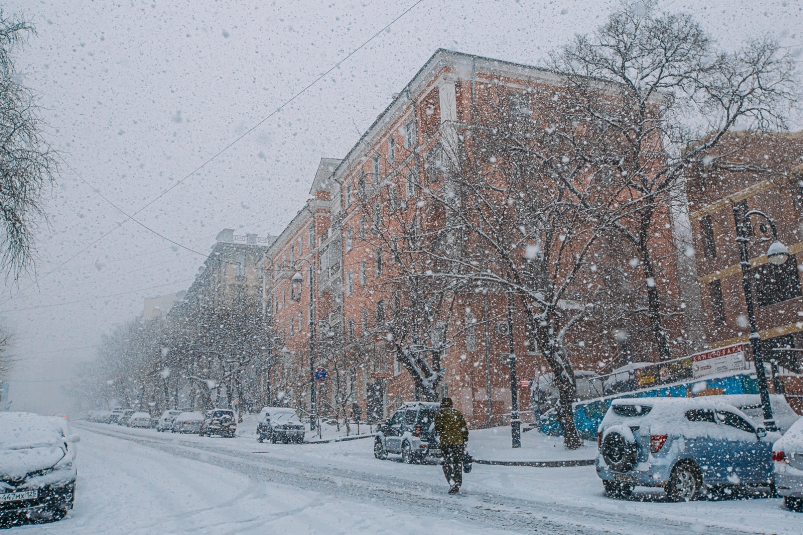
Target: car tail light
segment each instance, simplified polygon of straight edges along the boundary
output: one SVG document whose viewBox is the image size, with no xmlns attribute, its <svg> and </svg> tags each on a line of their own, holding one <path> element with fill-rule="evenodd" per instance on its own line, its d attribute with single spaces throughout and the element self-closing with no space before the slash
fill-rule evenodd
<svg viewBox="0 0 803 535">
<path fill-rule="evenodd" d="M 772 460 L 775 462 L 785 462 L 786 460 L 785 454 L 784 451 L 773 451 L 772 454 Z"/>
<path fill-rule="evenodd" d="M 667 439 L 667 435 L 651 435 L 650 440 L 650 452 L 655 453 L 659 452 L 664 445 Z"/>
<path fill-rule="evenodd" d="M 420 437 L 421 431 L 421 427 L 418 425 L 416 425 L 413 434 L 414 437 Z"/>
<path fill-rule="evenodd" d="M 597 439 L 598 449 L 601 449 L 602 441 L 602 432 L 601 429 L 598 433 Z"/>
</svg>

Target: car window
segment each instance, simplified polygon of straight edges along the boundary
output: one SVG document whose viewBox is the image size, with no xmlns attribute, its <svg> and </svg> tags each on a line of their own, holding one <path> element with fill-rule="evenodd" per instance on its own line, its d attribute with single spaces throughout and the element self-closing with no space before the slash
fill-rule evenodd
<svg viewBox="0 0 803 535">
<path fill-rule="evenodd" d="M 752 434 L 756 432 L 753 426 L 740 416 L 727 411 L 717 411 L 716 414 L 717 418 L 722 424 L 727 425 Z"/>
<path fill-rule="evenodd" d="M 400 425 L 404 417 L 404 411 L 399 411 L 394 414 L 394 415 L 390 422 L 390 425 Z"/>
<path fill-rule="evenodd" d="M 615 414 L 619 416 L 628 417 L 634 417 L 643 416 L 649 413 L 652 409 L 652 407 L 647 405 L 614 405 L 612 409 Z"/>
<path fill-rule="evenodd" d="M 232 416 L 232 413 L 228 411 L 214 411 L 211 415 L 212 418 L 220 418 L 226 416 Z"/>
<path fill-rule="evenodd" d="M 702 422 L 717 423 L 715 416 L 713 411 L 709 409 L 694 409 L 686 411 L 685 416 L 688 421 L 695 422 Z"/>
<path fill-rule="evenodd" d="M 405 424 L 411 427 L 414 423 L 415 425 L 416 415 L 416 410 L 407 410 L 405 416 Z"/>
<path fill-rule="evenodd" d="M 419 414 L 418 420 L 419 424 L 423 426 L 433 424 L 436 410 L 422 410 Z"/>
</svg>

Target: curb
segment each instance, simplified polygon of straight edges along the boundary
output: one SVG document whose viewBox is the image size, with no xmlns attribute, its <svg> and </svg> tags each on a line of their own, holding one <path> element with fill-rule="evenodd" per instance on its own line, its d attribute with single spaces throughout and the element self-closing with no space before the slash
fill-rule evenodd
<svg viewBox="0 0 803 535">
<path fill-rule="evenodd" d="M 358 436 L 354 436 L 344 437 L 333 439 L 313 441 L 306 441 L 301 444 L 320 444 L 340 442 L 369 438 L 372 438 L 376 435 L 360 435 Z"/>
<path fill-rule="evenodd" d="M 555 461 L 495 461 L 474 459 L 474 463 L 478 464 L 500 466 L 515 466 L 538 467 L 567 467 L 590 466 L 595 464 L 595 460 L 577 460 Z"/>
</svg>

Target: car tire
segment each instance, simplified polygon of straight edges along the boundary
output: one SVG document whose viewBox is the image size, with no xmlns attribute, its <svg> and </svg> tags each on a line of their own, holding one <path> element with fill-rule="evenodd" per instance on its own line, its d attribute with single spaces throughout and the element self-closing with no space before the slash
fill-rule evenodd
<svg viewBox="0 0 803 535">
<path fill-rule="evenodd" d="M 788 497 L 784 497 L 784 503 L 787 508 L 791 511 L 799 513 L 803 512 L 803 498 L 790 497 L 786 496 Z"/>
<path fill-rule="evenodd" d="M 603 484 L 606 496 L 613 498 L 622 499 L 630 497 L 634 489 L 634 485 L 630 484 L 607 480 L 603 480 Z"/>
<path fill-rule="evenodd" d="M 402 445 L 401 449 L 402 461 L 406 464 L 413 464 L 416 460 L 411 447 L 409 443 L 405 441 Z"/>
<path fill-rule="evenodd" d="M 387 452 L 385 448 L 380 439 L 376 439 L 374 443 L 374 457 L 380 460 L 385 460 L 387 457 Z"/>
<path fill-rule="evenodd" d="M 685 462 L 674 467 L 665 488 L 666 494 L 672 502 L 691 501 L 697 498 L 702 487 L 702 480 L 699 469 L 693 463 Z"/>
<path fill-rule="evenodd" d="M 628 441 L 623 434 L 613 431 L 607 434 L 603 440 L 600 451 L 605 462 L 613 471 L 623 473 L 632 470 L 636 465 L 638 453 L 638 447 L 636 443 Z"/>
</svg>

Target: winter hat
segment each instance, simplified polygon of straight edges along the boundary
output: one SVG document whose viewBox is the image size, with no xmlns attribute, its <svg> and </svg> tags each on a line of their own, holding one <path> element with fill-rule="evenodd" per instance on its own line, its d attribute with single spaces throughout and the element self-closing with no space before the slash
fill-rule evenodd
<svg viewBox="0 0 803 535">
<path fill-rule="evenodd" d="M 448 408 L 453 406 L 452 398 L 446 397 L 441 399 L 441 408 Z"/>
</svg>

